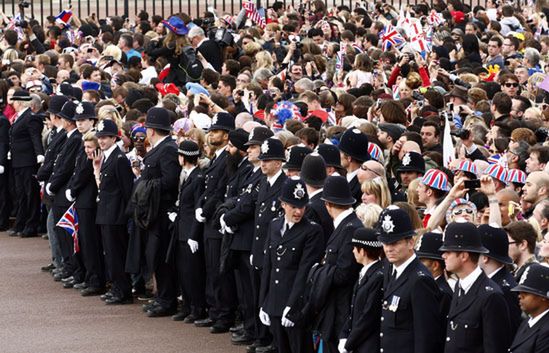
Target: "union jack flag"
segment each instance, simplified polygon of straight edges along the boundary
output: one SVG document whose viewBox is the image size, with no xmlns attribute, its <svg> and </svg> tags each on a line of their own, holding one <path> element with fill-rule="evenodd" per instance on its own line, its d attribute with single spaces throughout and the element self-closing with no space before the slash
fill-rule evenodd
<svg viewBox="0 0 549 353">
<path fill-rule="evenodd" d="M 69 25 L 73 15 L 71 10 L 63 10 L 60 14 L 56 16 L 56 21 L 61 23 L 67 26 Z"/>
<path fill-rule="evenodd" d="M 76 210 L 73 203 L 60 219 L 56 225 L 66 230 L 70 234 L 73 239 L 74 247 L 74 253 L 78 253 L 80 251 L 79 247 L 78 234 L 79 229 L 78 218 Z"/>
<path fill-rule="evenodd" d="M 428 17 L 428 23 L 432 25 L 437 26 L 443 23 L 444 21 L 442 14 L 433 9 L 430 13 Z"/>
<path fill-rule="evenodd" d="M 381 38 L 382 40 L 382 50 L 387 51 L 393 46 L 397 48 L 401 47 L 405 44 L 405 40 L 396 28 L 390 25 L 388 25 L 383 31 Z"/>
<path fill-rule="evenodd" d="M 266 24 L 265 18 L 259 13 L 253 1 L 254 0 L 249 0 L 247 1 L 243 1 L 242 5 L 246 12 L 246 16 L 252 21 L 256 23 L 259 27 L 264 28 L 265 28 Z"/>
</svg>

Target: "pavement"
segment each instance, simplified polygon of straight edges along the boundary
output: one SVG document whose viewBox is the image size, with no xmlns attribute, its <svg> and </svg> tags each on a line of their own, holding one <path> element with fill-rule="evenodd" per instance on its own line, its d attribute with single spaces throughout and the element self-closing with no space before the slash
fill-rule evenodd
<svg viewBox="0 0 549 353">
<path fill-rule="evenodd" d="M 129 353 L 152 352 L 173 353 L 197 352 L 244 353 L 246 348 L 232 345 L 229 334 L 214 335 L 209 333 L 208 328 L 197 328 L 193 325 L 173 321 L 169 318 L 147 318 L 141 309 L 141 301 L 131 305 L 107 306 L 97 297 L 82 297 L 75 289 L 64 289 L 59 282 L 54 282 L 50 274 L 39 271 L 40 267 L 49 263 L 50 252 L 47 240 L 40 238 L 13 238 L 4 233 L 0 233 L 0 349 L 1 353 Z"/>
</svg>

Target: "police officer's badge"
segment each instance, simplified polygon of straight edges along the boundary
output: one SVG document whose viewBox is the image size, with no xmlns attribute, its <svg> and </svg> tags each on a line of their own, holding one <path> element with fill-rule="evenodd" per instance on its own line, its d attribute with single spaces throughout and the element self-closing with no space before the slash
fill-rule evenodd
<svg viewBox="0 0 549 353">
<path fill-rule="evenodd" d="M 104 130 L 104 122 L 102 121 L 100 121 L 97 126 L 97 131 L 99 132 Z"/>
<path fill-rule="evenodd" d="M 269 149 L 269 145 L 267 140 L 265 140 L 261 146 L 261 153 L 265 154 L 268 153 Z"/>
<path fill-rule="evenodd" d="M 302 185 L 303 184 L 297 184 L 294 190 L 293 195 L 295 198 L 300 200 L 301 199 L 305 196 L 305 190 Z"/>
<path fill-rule="evenodd" d="M 292 149 L 289 149 L 285 151 L 286 162 L 289 162 L 291 158 L 291 153 Z"/>
<path fill-rule="evenodd" d="M 355 129 L 352 130 L 353 133 L 357 134 L 361 134 L 361 131 L 360 130 L 355 128 Z"/>
<path fill-rule="evenodd" d="M 522 285 L 525 281 L 528 275 L 528 274 L 530 267 L 527 267 L 520 279 L 519 284 Z"/>
<path fill-rule="evenodd" d="M 402 160 L 402 165 L 404 166 L 408 166 L 411 162 L 411 158 L 409 153 L 406 153 Z"/>
<path fill-rule="evenodd" d="M 248 141 L 249 141 L 253 140 L 254 132 L 255 128 L 254 130 L 253 128 L 249 135 Z"/>
<path fill-rule="evenodd" d="M 76 108 L 75 112 L 80 115 L 84 113 L 84 108 L 82 104 L 80 103 L 79 103 Z"/>
<path fill-rule="evenodd" d="M 423 236 L 421 236 L 417 241 L 415 246 L 415 250 L 418 251 L 422 248 L 421 247 Z"/>
<path fill-rule="evenodd" d="M 382 229 L 387 233 L 392 233 L 394 230 L 395 226 L 390 215 L 386 215 L 383 220 L 382 225 Z"/>
<path fill-rule="evenodd" d="M 210 124 L 215 125 L 217 124 L 217 119 L 218 121 L 217 113 L 212 119 L 212 123 Z"/>
</svg>

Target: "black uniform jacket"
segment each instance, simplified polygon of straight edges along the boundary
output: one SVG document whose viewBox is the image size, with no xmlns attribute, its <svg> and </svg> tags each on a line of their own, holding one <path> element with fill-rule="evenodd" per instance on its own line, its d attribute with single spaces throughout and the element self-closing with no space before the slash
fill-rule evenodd
<svg viewBox="0 0 549 353">
<path fill-rule="evenodd" d="M 199 240 L 192 237 L 196 234 L 201 234 L 202 228 L 202 224 L 195 220 L 195 212 L 196 206 L 204 190 L 204 176 L 202 170 L 196 166 L 181 185 L 179 195 L 179 202 L 177 222 L 178 222 L 178 240 L 186 242 L 188 239 Z M 196 227 L 201 228 L 196 231 Z"/>
<path fill-rule="evenodd" d="M 384 291 L 382 307 L 381 338 L 380 349 L 387 353 L 420 353 L 441 352 L 444 332 L 442 316 L 440 310 L 441 292 L 428 270 L 416 257 L 404 270 L 396 280 L 390 280 L 394 267 L 387 262 L 384 267 Z"/>
<path fill-rule="evenodd" d="M 49 189 L 54 195 L 54 200 L 53 205 L 56 207 L 68 208 L 73 203 L 66 199 L 65 193 L 69 182 L 74 172 L 76 163 L 76 159 L 82 147 L 82 135 L 78 130 L 74 130 L 70 136 L 68 136 L 56 159 L 51 176 L 49 180 Z"/>
<path fill-rule="evenodd" d="M 347 339 L 345 350 L 358 353 L 379 352 L 380 336 L 380 329 L 381 305 L 383 294 L 383 270 L 381 261 L 377 261 L 367 270 L 363 278 L 354 285 L 352 302 L 350 314 L 341 332 L 341 337 Z"/>
<path fill-rule="evenodd" d="M 453 295 L 453 291 L 450 286 L 444 275 L 440 275 L 435 281 L 439 288 L 442 294 L 441 303 L 440 307 L 442 316 L 445 321 L 448 314 L 450 307 Z"/>
<path fill-rule="evenodd" d="M 50 143 L 45 152 L 44 159 L 44 163 L 40 167 L 38 171 L 37 176 L 38 181 L 48 181 L 52 174 L 55 161 L 63 146 L 66 140 L 66 132 L 62 128 L 53 138 Z"/>
<path fill-rule="evenodd" d="M 22 115 L 17 117 L 10 129 L 10 147 L 12 164 L 13 168 L 26 167 L 33 167 L 37 165 L 37 155 L 44 155 L 44 151 L 41 138 L 43 127 L 43 122 L 41 118 L 34 115 L 30 109 L 27 109 Z"/>
<path fill-rule="evenodd" d="M 100 225 L 126 225 L 127 221 L 126 208 L 131 196 L 134 177 L 129 160 L 117 146 L 103 164 L 101 168 L 100 179 L 100 184 L 98 190 L 96 223 Z"/>
<path fill-rule="evenodd" d="M 522 319 L 522 312 L 519 305 L 518 292 L 512 292 L 511 288 L 515 287 L 517 284 L 513 276 L 507 268 L 503 267 L 491 278 L 500 288 L 504 296 L 508 306 L 511 326 L 511 333 L 513 337 L 515 335 L 521 323 Z"/>
<path fill-rule="evenodd" d="M 72 198 L 76 198 L 75 205 L 77 209 L 95 209 L 97 201 L 97 185 L 94 179 L 93 163 L 92 160 L 88 159 L 83 147 L 82 148 L 76 160 L 76 165 L 72 176 L 69 182 L 68 189 L 70 189 Z"/>
<path fill-rule="evenodd" d="M 300 222 L 295 224 L 281 236 L 281 230 L 284 225 L 284 216 L 272 221 L 269 227 L 267 242 L 267 251 L 265 255 L 261 281 L 260 300 L 261 306 L 266 313 L 274 317 L 281 317 L 285 308 L 290 306 L 289 316 L 300 311 L 303 306 L 307 275 L 310 269 L 322 251 L 320 244 L 317 240 L 321 232 L 320 226 L 304 218 Z"/>
<path fill-rule="evenodd" d="M 354 212 L 343 219 L 331 235 L 327 243 L 324 260 L 324 267 L 334 268 L 332 280 L 324 309 L 318 316 L 315 325 L 325 339 L 334 341 L 338 339 L 344 324 L 348 318 L 354 283 L 357 281 L 361 266 L 356 263 L 352 250 L 351 240 L 355 230 L 364 226 Z"/>
<path fill-rule="evenodd" d="M 532 328 L 528 324 L 528 320 L 524 320 L 518 330 L 509 350 L 510 353 L 545 353 L 549 352 L 549 313 L 546 313 Z"/>
<path fill-rule="evenodd" d="M 0 114 L 0 166 L 7 168 L 8 161 L 7 157 L 9 149 L 9 139 L 10 123 L 8 119 L 4 116 Z"/>
<path fill-rule="evenodd" d="M 507 305 L 503 294 L 497 285 L 482 272 L 469 290 L 458 302 L 458 290 L 454 292 L 452 302 L 447 321 L 446 340 L 444 353 L 495 353 L 506 352 L 511 342 L 510 324 Z"/>
<path fill-rule="evenodd" d="M 305 216 L 312 221 L 318 224 L 322 227 L 323 233 L 322 245 L 325 248 L 327 242 L 334 229 L 333 223 L 332 219 L 328 213 L 324 202 L 321 198 L 322 192 L 320 192 L 310 198 L 309 202 L 306 209 Z"/>
</svg>

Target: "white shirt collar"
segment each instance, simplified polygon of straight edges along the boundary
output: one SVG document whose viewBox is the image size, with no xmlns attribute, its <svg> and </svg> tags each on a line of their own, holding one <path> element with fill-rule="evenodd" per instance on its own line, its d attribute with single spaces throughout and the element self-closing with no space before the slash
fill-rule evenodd
<svg viewBox="0 0 549 353">
<path fill-rule="evenodd" d="M 376 260 L 366 265 L 364 265 L 359 274 L 360 278 L 364 277 L 364 276 L 368 270 L 368 269 L 372 267 L 372 265 L 373 265 L 379 261 L 380 260 Z"/>
<path fill-rule="evenodd" d="M 491 278 L 497 274 L 504 266 L 503 265 L 491 273 L 486 275 L 490 278 Z"/>
<path fill-rule="evenodd" d="M 215 158 L 219 157 L 223 151 L 224 152 L 226 150 L 227 146 L 225 146 L 221 148 L 216 150 L 215 153 Z"/>
<path fill-rule="evenodd" d="M 323 188 L 319 189 L 318 189 L 309 194 L 309 199 L 311 199 L 318 194 L 323 192 Z"/>
<path fill-rule="evenodd" d="M 204 37 L 206 38 L 204 38 L 200 41 L 196 47 L 197 50 L 208 38 Z"/>
<path fill-rule="evenodd" d="M 104 151 L 103 152 L 104 157 L 104 161 L 106 161 L 112 153 L 118 146 L 115 144 L 113 144 L 108 150 Z"/>
<path fill-rule="evenodd" d="M 68 138 L 78 129 L 76 128 L 72 129 L 72 130 L 67 132 L 67 138 Z"/>
<path fill-rule="evenodd" d="M 21 111 L 21 112 L 17 114 L 17 118 L 18 118 L 23 115 L 26 111 L 30 109 L 31 108 L 25 108 L 25 109 Z"/>
<path fill-rule="evenodd" d="M 360 168 L 359 168 L 352 172 L 348 172 L 346 175 L 346 178 L 348 182 L 349 182 L 353 181 L 351 180 L 356 177 L 358 173 Z"/>
<path fill-rule="evenodd" d="M 474 283 L 482 273 L 482 270 L 477 265 L 476 269 L 464 278 L 459 280 L 459 285 L 463 290 L 466 295 Z"/>
<path fill-rule="evenodd" d="M 267 177 L 267 180 L 271 187 L 272 187 L 278 178 L 282 173 L 284 171 L 280 170 L 275 174 L 275 175 L 271 177 Z"/>
<path fill-rule="evenodd" d="M 253 172 L 255 173 L 259 168 L 260 170 L 260 165 L 256 166 L 253 167 Z"/>
<path fill-rule="evenodd" d="M 537 316 L 532 318 L 529 318 L 528 323 L 528 324 L 530 328 L 532 327 L 540 320 L 549 312 L 549 309 L 546 310 Z"/>
<path fill-rule="evenodd" d="M 189 176 L 192 172 L 193 170 L 197 168 L 196 164 L 195 166 L 193 166 L 189 168 L 183 168 L 187 176 Z"/>
<path fill-rule="evenodd" d="M 348 209 L 342 212 L 335 218 L 333 222 L 334 224 L 334 229 L 336 229 L 345 218 L 354 212 L 353 208 L 348 208 Z"/>
<path fill-rule="evenodd" d="M 417 258 L 416 254 L 414 253 L 410 258 L 405 261 L 405 262 L 398 266 L 393 265 L 393 269 L 396 270 L 396 278 L 398 279 L 400 276 L 405 270 L 409 265 L 409 264 Z"/>
<path fill-rule="evenodd" d="M 157 147 L 161 142 L 170 137 L 169 135 L 166 136 L 157 141 L 153 146 L 153 148 Z"/>
</svg>

